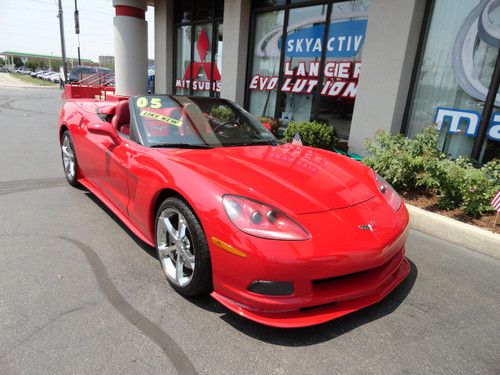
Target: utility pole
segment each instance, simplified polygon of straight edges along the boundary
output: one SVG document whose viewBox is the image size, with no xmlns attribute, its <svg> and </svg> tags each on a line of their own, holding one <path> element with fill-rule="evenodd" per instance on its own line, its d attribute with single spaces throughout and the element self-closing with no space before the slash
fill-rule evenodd
<svg viewBox="0 0 500 375">
<path fill-rule="evenodd" d="M 62 55 L 62 59 L 64 82 L 65 84 L 67 81 L 67 75 L 66 56 L 65 43 L 64 32 L 63 15 L 62 0 L 58 0 L 58 4 L 59 10 L 58 14 L 60 30 L 61 45 Z"/>
<path fill-rule="evenodd" d="M 78 44 L 78 48 L 77 46 L 78 52 L 78 65 L 82 66 L 81 65 L 80 45 L 80 31 L 79 16 L 79 12 L 77 6 L 77 0 L 75 0 L 75 10 L 74 14 L 75 30 L 76 35 L 77 33 Z"/>
</svg>

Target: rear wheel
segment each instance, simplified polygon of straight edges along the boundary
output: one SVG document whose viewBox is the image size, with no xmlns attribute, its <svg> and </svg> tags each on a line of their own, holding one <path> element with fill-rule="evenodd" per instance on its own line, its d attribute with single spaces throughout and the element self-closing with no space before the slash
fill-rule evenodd
<svg viewBox="0 0 500 375">
<path fill-rule="evenodd" d="M 156 217 L 156 247 L 160 263 L 167 280 L 174 289 L 183 295 L 192 296 L 207 293 L 212 288 L 212 279 L 210 257 L 206 237 L 199 221 L 190 207 L 182 200 L 174 196 L 165 200 L 158 210 Z"/>
<path fill-rule="evenodd" d="M 72 138 L 70 133 L 67 129 L 63 134 L 61 141 L 61 151 L 63 166 L 66 178 L 69 184 L 73 186 L 78 186 L 77 175 L 78 165 L 73 143 Z"/>
</svg>

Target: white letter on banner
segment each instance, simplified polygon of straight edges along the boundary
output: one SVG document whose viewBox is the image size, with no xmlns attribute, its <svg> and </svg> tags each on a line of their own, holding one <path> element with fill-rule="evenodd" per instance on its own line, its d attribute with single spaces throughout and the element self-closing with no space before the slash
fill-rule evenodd
<svg viewBox="0 0 500 375">
<path fill-rule="evenodd" d="M 441 130 L 443 122 L 448 118 L 450 119 L 449 128 L 447 132 L 452 134 L 460 132 L 459 125 L 462 120 L 466 121 L 467 125 L 465 135 L 470 136 L 475 136 L 477 132 L 480 117 L 478 113 L 473 111 L 469 111 L 446 108 L 438 107 L 437 109 L 436 116 L 434 121 L 438 126 L 438 130 Z"/>
<path fill-rule="evenodd" d="M 489 139 L 496 141 L 500 141 L 500 113 L 498 112 L 494 112 L 492 118 L 491 124 L 487 134 Z"/>
<path fill-rule="evenodd" d="M 257 89 L 257 84 L 259 79 L 259 75 L 257 73 L 253 78 L 252 76 L 251 82 L 249 86 L 250 89 Z"/>
</svg>

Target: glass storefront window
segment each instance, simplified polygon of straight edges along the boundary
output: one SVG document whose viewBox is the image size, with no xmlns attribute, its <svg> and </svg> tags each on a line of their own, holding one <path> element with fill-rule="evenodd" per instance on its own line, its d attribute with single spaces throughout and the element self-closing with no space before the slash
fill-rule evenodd
<svg viewBox="0 0 500 375">
<path fill-rule="evenodd" d="M 482 163 L 486 163 L 491 160 L 496 159 L 500 159 L 500 105 L 493 105 L 493 111 L 490 126 L 486 141 L 485 141 L 481 150 L 481 154 L 479 159 Z M 500 97 L 500 92 L 496 95 Z"/>
<path fill-rule="evenodd" d="M 219 23 L 217 25 L 216 38 L 214 58 L 214 64 L 212 67 L 213 70 L 212 75 L 214 78 L 215 85 L 213 85 L 213 92 L 215 97 L 220 97 L 221 75 L 220 77 L 221 72 L 222 62 L 223 40 L 223 24 Z M 214 76 L 218 74 L 217 78 Z"/>
<path fill-rule="evenodd" d="M 339 1 L 332 5 L 331 16 L 327 14 L 328 8 L 327 1 L 320 5 L 304 6 L 304 1 L 297 7 L 291 2 L 288 9 L 263 13 L 257 12 L 254 16 L 254 52 L 251 72 L 248 84 L 249 92 L 248 109 L 255 115 L 272 117 L 276 114 L 282 125 L 292 121 L 320 120 L 335 126 L 341 138 L 348 139 L 352 113 L 357 90 L 357 83 L 360 73 L 362 49 L 365 37 L 368 13 L 372 0 Z M 287 12 L 286 38 L 282 47 L 282 27 Z M 327 37 L 325 40 L 325 21 L 330 22 Z M 280 60 L 282 56 L 283 62 L 280 72 Z M 322 57 L 326 63 L 321 67 Z"/>
<path fill-rule="evenodd" d="M 192 2 L 188 0 L 189 1 L 176 1 L 174 5 L 174 21 L 177 23 L 184 22 L 188 22 L 192 20 L 193 6 Z"/>
<path fill-rule="evenodd" d="M 177 28 L 176 69 L 176 94 L 183 95 L 189 95 L 190 92 L 188 80 L 189 75 L 188 71 L 188 67 L 190 63 L 191 57 L 191 26 L 181 26 Z"/>
<path fill-rule="evenodd" d="M 198 0 L 174 0 L 174 23 L 181 23 L 195 21 L 202 21 L 214 18 L 223 18 L 224 0 L 206 0 L 202 1 Z"/>
<path fill-rule="evenodd" d="M 281 121 L 285 123 L 292 121 L 309 121 L 313 114 L 313 101 L 317 88 L 323 35 L 327 8 L 327 4 L 309 7 L 290 9 L 285 48 L 285 56 L 283 72 L 284 80 L 281 89 L 282 93 L 280 106 Z M 304 25 L 304 20 L 312 21 Z"/>
<path fill-rule="evenodd" d="M 287 1 L 285 0 L 253 0 L 253 4 L 252 5 L 256 8 L 267 7 L 276 6 L 285 5 Z"/>
<path fill-rule="evenodd" d="M 407 136 L 414 137 L 423 128 L 436 123 L 440 132 L 440 148 L 449 157 L 470 156 L 475 140 L 498 53 L 498 46 L 480 32 L 484 7 L 489 1 L 463 0 L 458 7 L 455 0 L 435 0 L 432 5 L 431 16 L 428 26 L 426 40 L 417 71 L 416 82 L 410 103 L 407 127 Z M 498 154 L 500 138 L 491 125 L 488 133 L 487 152 L 483 152 L 486 159 Z M 497 29 L 500 25 L 500 9 L 497 4 L 495 9 L 486 16 Z M 500 95 L 497 95 L 492 121 L 500 106 Z"/>
<path fill-rule="evenodd" d="M 277 77 L 279 73 L 280 57 L 280 52 L 273 47 L 277 43 L 276 38 L 280 37 L 282 30 L 284 18 L 284 11 L 274 11 L 256 15 L 255 19 L 254 36 L 256 42 L 254 46 L 252 65 L 252 72 L 250 85 L 249 104 L 250 113 L 259 116 L 274 117 L 277 97 Z"/>
<path fill-rule="evenodd" d="M 350 128 L 361 68 L 362 54 L 367 25 L 368 15 L 371 1 L 347 1 L 333 4 L 329 35 L 326 49 L 325 69 L 321 93 L 318 105 L 318 119 L 334 125 L 341 141 L 347 141 L 349 136 Z"/>
<path fill-rule="evenodd" d="M 210 23 L 193 26 L 195 27 L 194 56 L 192 64 L 192 69 L 193 79 L 192 83 L 193 89 L 193 95 L 200 96 L 210 96 L 210 88 L 211 82 L 215 83 L 211 80 L 212 66 L 211 54 L 212 50 L 212 24 Z M 215 77 L 219 79 L 220 81 L 220 77 Z"/>
<path fill-rule="evenodd" d="M 174 4 L 174 16 L 177 24 L 176 29 L 176 46 L 175 50 L 176 58 L 174 92 L 181 95 L 210 96 L 219 96 L 221 81 L 221 61 L 223 44 L 222 29 L 222 19 L 218 17 L 223 14 L 223 8 L 224 0 L 216 0 L 208 1 L 201 5 L 192 0 L 184 1 L 177 0 Z"/>
</svg>

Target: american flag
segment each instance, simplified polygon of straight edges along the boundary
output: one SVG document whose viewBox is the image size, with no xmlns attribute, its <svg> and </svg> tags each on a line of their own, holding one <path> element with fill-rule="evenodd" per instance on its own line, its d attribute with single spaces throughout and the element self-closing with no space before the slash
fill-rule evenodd
<svg viewBox="0 0 500 375">
<path fill-rule="evenodd" d="M 494 197 L 491 202 L 491 205 L 494 207 L 498 214 L 500 211 L 500 191 L 498 191 Z"/>
<path fill-rule="evenodd" d="M 303 144 L 299 133 L 297 132 L 294 137 L 291 143 L 295 145 L 299 145 L 302 146 Z"/>
</svg>

